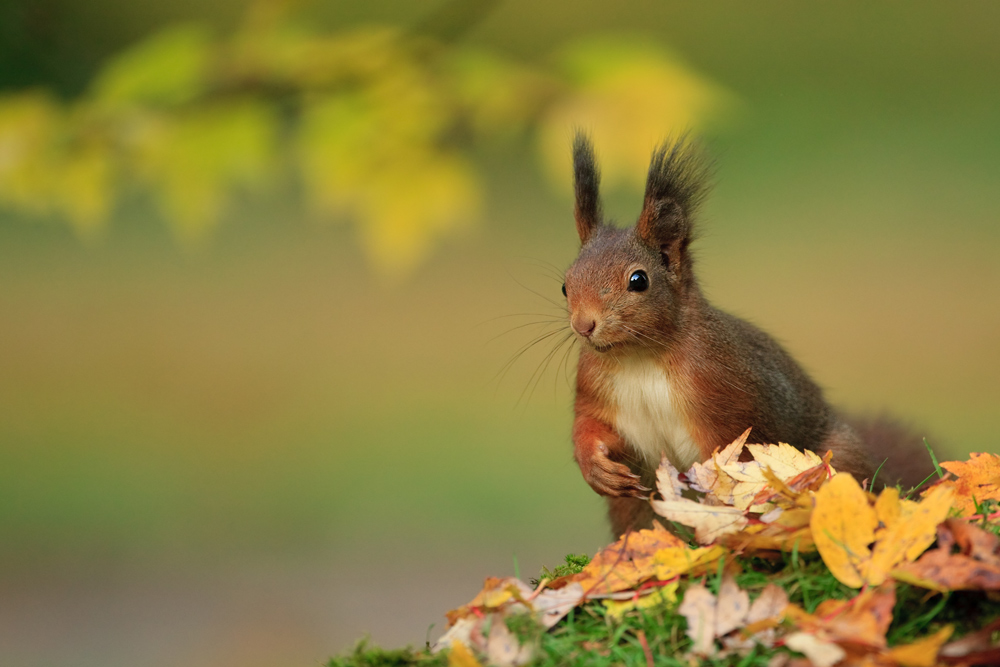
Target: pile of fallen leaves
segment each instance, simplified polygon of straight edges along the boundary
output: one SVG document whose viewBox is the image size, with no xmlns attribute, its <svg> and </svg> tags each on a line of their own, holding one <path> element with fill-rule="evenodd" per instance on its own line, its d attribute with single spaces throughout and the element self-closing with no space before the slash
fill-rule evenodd
<svg viewBox="0 0 1000 667">
<path fill-rule="evenodd" d="M 1000 588 L 1000 541 L 995 508 L 1000 497 L 1000 455 L 974 454 L 968 462 L 945 462 L 938 469 L 939 480 L 917 494 L 889 487 L 874 495 L 848 474 L 837 474 L 830 460 L 786 445 L 746 445 L 747 434 L 682 474 L 665 459 L 658 470 L 658 495 L 649 502 L 672 530 L 658 523 L 651 529 L 627 533 L 572 574 L 545 577 L 533 587 L 515 578 L 490 578 L 473 601 L 447 614 L 449 629 L 430 650 L 453 666 L 470 667 L 485 664 L 510 667 L 543 661 L 542 635 L 566 624 L 570 614 L 600 616 L 611 630 L 630 616 L 658 611 L 678 620 L 666 632 L 687 634 L 670 643 L 655 641 L 656 625 L 634 631 L 636 663 L 652 666 L 659 661 L 747 665 L 912 667 L 1000 664 L 1000 644 L 993 641 L 1000 627 L 1000 603 L 993 597 Z M 799 561 L 811 558 L 846 596 L 802 603 L 802 583 L 779 576 L 777 564 Z M 988 611 L 955 597 L 965 637 L 951 641 L 955 625 L 930 622 L 948 605 L 952 591 L 977 591 Z M 895 614 L 917 619 L 903 628 L 935 629 L 921 637 L 887 638 Z M 586 642 L 582 650 L 607 655 L 608 642 L 624 642 L 623 632 L 611 632 L 606 642 Z M 760 584 L 744 591 L 737 582 L 751 577 Z M 681 647 L 667 655 L 668 646 Z"/>
</svg>

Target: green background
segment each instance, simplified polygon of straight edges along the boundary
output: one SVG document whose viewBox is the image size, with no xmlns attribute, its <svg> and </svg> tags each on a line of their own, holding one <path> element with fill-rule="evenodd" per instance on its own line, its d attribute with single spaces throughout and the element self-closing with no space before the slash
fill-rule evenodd
<svg viewBox="0 0 1000 667">
<path fill-rule="evenodd" d="M 577 248 L 568 194 L 552 191 L 530 145 L 514 142 L 478 155 L 489 185 L 485 217 L 476 229 L 444 240 L 423 267 L 403 282 L 387 283 L 361 259 L 350 228 L 309 224 L 293 204 L 261 194 L 230 215 L 206 249 L 184 251 L 142 204 L 125 205 L 104 237 L 84 244 L 67 227 L 0 210 L 0 662 L 6 665 L 231 665 L 314 664 L 368 632 L 385 644 L 422 643 L 429 625 L 473 595 L 486 575 L 533 574 L 570 552 L 593 552 L 607 541 L 600 500 L 583 484 L 569 454 L 570 389 L 561 367 L 533 376 L 548 350 L 538 345 L 498 379 L 503 364 L 531 339 L 533 314 L 559 312 L 539 295 L 560 301 L 557 270 L 569 265 Z M 511 2 L 502 2 L 463 39 L 530 61 L 545 59 L 555 46 L 586 34 L 640 35 L 657 41 L 741 100 L 728 122 L 706 139 L 718 162 L 717 186 L 704 211 L 698 270 L 714 303 L 759 324 L 786 344 L 839 404 L 855 410 L 888 410 L 924 431 L 942 458 L 999 449 L 995 409 L 1000 400 L 1000 53 L 1000 7 L 991 2 L 901 4 L 761 2 Z M 243 3 L 90 1 L 9 1 L 0 8 L 0 87 L 50 86 L 69 97 L 80 91 L 104 58 L 167 22 L 198 17 L 229 27 Z M 371 21 L 410 24 L 439 3 L 331 3 L 310 7 L 314 20 L 333 29 Z M 641 183 L 630 191 L 609 192 L 608 208 L 623 222 L 635 219 Z"/>
</svg>

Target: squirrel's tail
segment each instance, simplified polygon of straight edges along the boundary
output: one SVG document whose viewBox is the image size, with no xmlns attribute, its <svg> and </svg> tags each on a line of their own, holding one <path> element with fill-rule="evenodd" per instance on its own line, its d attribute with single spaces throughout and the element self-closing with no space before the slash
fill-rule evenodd
<svg viewBox="0 0 1000 667">
<path fill-rule="evenodd" d="M 845 419 L 867 446 L 876 465 L 884 462 L 876 480 L 877 487 L 899 485 L 905 490 L 916 487 L 934 472 L 934 465 L 924 443 L 924 437 L 892 417 L 885 415 L 868 416 L 844 415 Z"/>
</svg>

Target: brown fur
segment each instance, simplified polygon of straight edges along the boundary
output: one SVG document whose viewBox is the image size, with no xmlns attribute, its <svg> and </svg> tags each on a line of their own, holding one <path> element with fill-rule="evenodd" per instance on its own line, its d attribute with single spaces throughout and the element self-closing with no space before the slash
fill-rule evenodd
<svg viewBox="0 0 1000 667">
<path fill-rule="evenodd" d="M 582 244 L 580 254 L 565 276 L 571 324 L 583 342 L 578 367 L 573 436 L 575 456 L 585 479 L 598 493 L 607 496 L 613 533 L 650 526 L 653 516 L 646 499 L 655 483 L 655 462 L 643 457 L 616 428 L 621 407 L 615 401 L 614 378 L 625 362 L 647 364 L 661 372 L 676 408 L 678 432 L 688 434 L 701 461 L 751 427 L 750 443 L 786 442 L 821 453 L 833 451 L 833 466 L 862 480 L 871 477 L 882 457 L 890 457 L 879 477 L 882 482 L 919 482 L 929 468 L 922 457 L 907 449 L 913 438 L 903 430 L 877 421 L 860 431 L 869 439 L 867 446 L 856 430 L 826 403 L 822 391 L 777 342 L 751 324 L 713 308 L 703 296 L 697 282 L 689 246 L 693 236 L 693 214 L 705 191 L 705 169 L 694 151 L 682 142 L 656 150 L 651 163 L 643 209 L 634 228 L 620 229 L 605 224 L 601 216 L 596 162 L 588 141 L 579 135 L 574 147 L 576 182 L 576 225 Z M 629 291 L 630 275 L 642 270 L 649 277 L 647 290 Z M 663 441 L 662 453 L 681 457 L 682 443 Z"/>
</svg>

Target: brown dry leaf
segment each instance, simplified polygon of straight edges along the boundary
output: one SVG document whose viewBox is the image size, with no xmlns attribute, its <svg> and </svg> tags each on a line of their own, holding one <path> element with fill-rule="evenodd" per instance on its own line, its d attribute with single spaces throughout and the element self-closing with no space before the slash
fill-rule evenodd
<svg viewBox="0 0 1000 667">
<path fill-rule="evenodd" d="M 846 652 L 838 644 L 820 639 L 815 635 L 805 632 L 795 632 L 784 638 L 784 645 L 788 648 L 803 654 L 807 657 L 814 667 L 831 667 L 846 657 Z"/>
<path fill-rule="evenodd" d="M 814 488 L 834 471 L 829 466 L 829 457 L 824 460 L 811 451 L 802 451 L 784 443 L 773 445 L 745 445 L 749 430 L 720 452 L 716 450 L 708 461 L 694 464 L 684 475 L 694 489 L 706 494 L 705 504 L 729 506 L 756 512 L 766 511 L 770 507 L 763 498 L 775 496 L 774 488 L 779 488 L 793 497 L 798 494 L 785 485 L 785 480 L 795 480 L 800 487 L 810 486 Z M 677 500 L 672 484 L 660 492 L 665 500 Z M 751 455 L 752 460 L 742 462 L 740 454 L 745 450 Z"/>
<path fill-rule="evenodd" d="M 895 579 L 926 588 L 939 591 L 960 590 L 1000 590 L 1000 539 L 993 535 L 963 520 L 951 518 L 939 526 L 937 532 L 938 548 L 927 552 L 915 562 L 905 563 L 891 572 Z M 952 547 L 958 544 L 961 553 L 952 553 Z"/>
<path fill-rule="evenodd" d="M 810 525 L 817 548 L 827 566 L 837 579 L 846 585 L 857 588 L 864 584 L 863 574 L 871 555 L 869 546 L 874 540 L 874 535 L 878 520 L 876 513 L 869 503 L 868 496 L 850 474 L 839 474 L 817 491 Z"/>
<path fill-rule="evenodd" d="M 693 488 L 704 493 L 709 493 L 717 484 L 719 475 L 718 470 L 719 466 L 729 464 L 737 461 L 751 430 L 748 428 L 745 432 L 721 451 L 715 450 L 710 460 L 703 463 L 699 462 L 694 463 L 689 470 L 685 473 L 685 477 L 690 481 Z"/>
<path fill-rule="evenodd" d="M 716 608 L 715 627 L 715 636 L 721 637 L 744 626 L 750 607 L 749 596 L 747 592 L 740 589 L 731 573 L 726 572 L 720 583 Z"/>
<path fill-rule="evenodd" d="M 788 605 L 784 612 L 784 618 L 803 631 L 817 635 L 821 639 L 868 650 L 879 650 L 886 647 L 885 634 L 892 620 L 892 610 L 895 603 L 895 592 L 891 586 L 869 589 L 850 600 L 826 600 L 819 605 L 813 615 L 794 605 Z"/>
<path fill-rule="evenodd" d="M 530 601 L 533 610 L 539 615 L 542 626 L 547 629 L 552 627 L 568 614 L 570 610 L 583 602 L 585 598 L 585 592 L 580 583 L 574 582 L 557 589 L 545 589 L 538 593 Z"/>
<path fill-rule="evenodd" d="M 510 632 L 502 618 L 496 616 L 493 620 L 486 645 L 486 655 L 488 664 L 497 667 L 520 667 L 530 662 L 534 653 L 534 647 L 529 644 L 521 645 L 515 636 Z"/>
<path fill-rule="evenodd" d="M 957 476 L 956 485 L 956 501 L 955 505 L 961 512 L 963 516 L 970 516 L 976 513 L 975 502 L 982 503 L 986 500 L 1000 500 L 1000 455 L 985 453 L 972 453 L 968 462 L 951 461 L 941 463 L 941 467 Z"/>
<path fill-rule="evenodd" d="M 788 505 L 805 505 L 805 500 L 809 500 L 808 504 L 811 508 L 811 502 L 808 498 L 808 492 L 817 490 L 824 483 L 831 478 L 835 471 L 830 465 L 832 457 L 832 452 L 828 451 L 824 456 L 820 464 L 806 470 L 785 481 L 770 471 L 765 471 L 765 475 L 770 487 L 763 490 L 753 499 L 752 506 L 783 501 Z"/>
<path fill-rule="evenodd" d="M 689 586 L 678 612 L 687 619 L 687 633 L 693 644 L 692 653 L 702 656 L 715 655 L 715 639 L 721 639 L 727 650 L 749 650 L 756 642 L 773 646 L 774 630 L 787 603 L 787 596 L 783 590 L 772 584 L 766 588 L 751 606 L 747 592 L 739 588 L 732 573 L 728 571 L 723 574 L 717 598 L 701 584 Z M 742 630 L 738 635 L 735 630 Z"/>
<path fill-rule="evenodd" d="M 938 654 L 940 661 L 949 664 L 982 665 L 993 665 L 1000 664 L 1000 641 L 997 641 L 995 635 L 1000 629 L 1000 620 L 996 620 L 977 631 L 968 635 L 942 646 Z"/>
<path fill-rule="evenodd" d="M 631 589 L 656 575 L 657 566 L 654 560 L 657 553 L 665 549 L 682 549 L 691 551 L 682 541 L 659 524 L 654 521 L 654 528 L 628 532 L 613 544 L 598 552 L 580 574 L 575 575 L 572 579 L 583 587 L 585 594 L 589 597 Z"/>
<path fill-rule="evenodd" d="M 725 535 L 737 532 L 748 524 L 748 520 L 743 510 L 731 506 L 711 505 L 683 498 L 672 500 L 650 500 L 653 510 L 659 515 L 695 529 L 695 540 L 702 544 L 710 544 Z"/>
<path fill-rule="evenodd" d="M 786 592 L 775 584 L 768 584 L 750 607 L 745 620 L 746 624 L 738 635 L 724 640 L 726 648 L 737 650 L 744 649 L 751 649 L 754 643 L 758 643 L 768 647 L 773 646 L 776 636 L 776 628 L 780 621 L 784 610 L 788 605 L 788 597 Z"/>
<path fill-rule="evenodd" d="M 954 627 L 950 625 L 943 628 L 934 634 L 906 645 L 897 646 L 887 651 L 886 656 L 891 660 L 902 667 L 934 667 L 938 661 L 938 656 L 943 644 L 950 638 Z"/>
<path fill-rule="evenodd" d="M 876 541 L 864 578 L 868 584 L 877 586 L 884 582 L 892 568 L 903 562 L 912 561 L 929 547 L 935 541 L 937 526 L 946 518 L 954 500 L 955 491 L 951 485 L 938 485 L 922 498 L 920 503 L 905 502 L 900 504 L 896 488 L 886 488 L 876 502 L 875 512 L 883 526 L 876 535 Z"/>
<path fill-rule="evenodd" d="M 684 599 L 677 612 L 684 616 L 687 622 L 687 634 L 693 643 L 691 650 L 694 654 L 702 656 L 709 656 L 715 653 L 715 633 L 716 597 L 701 584 L 690 586 L 685 593 Z"/>
<path fill-rule="evenodd" d="M 768 517 L 768 523 L 756 523 L 735 534 L 726 537 L 723 541 L 733 551 L 741 552 L 749 550 L 777 550 L 788 551 L 795 549 L 802 553 L 815 551 L 816 547 L 810 527 L 811 509 L 792 509 L 786 510 L 779 508 Z"/>
<path fill-rule="evenodd" d="M 664 500 L 673 500 L 681 498 L 681 492 L 688 489 L 687 485 L 680 480 L 679 472 L 664 455 L 656 472 L 657 478 L 657 488 Z"/>
</svg>

